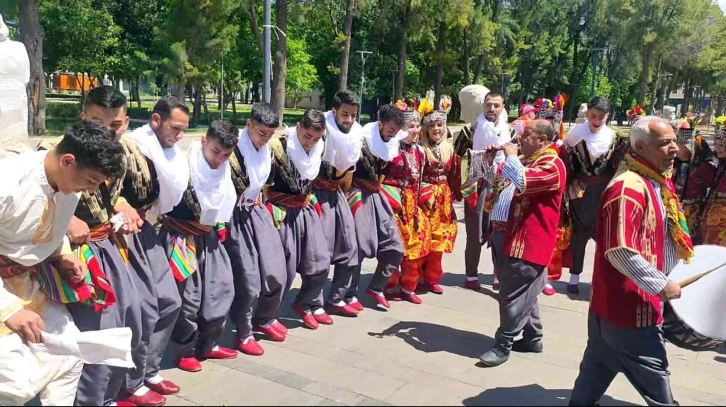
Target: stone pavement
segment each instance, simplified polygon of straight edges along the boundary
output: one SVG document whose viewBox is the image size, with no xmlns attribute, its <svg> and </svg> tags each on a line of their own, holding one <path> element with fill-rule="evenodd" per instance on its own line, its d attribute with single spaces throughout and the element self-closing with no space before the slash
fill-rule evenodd
<svg viewBox="0 0 726 407">
<path fill-rule="evenodd" d="M 336 317 L 334 326 L 323 326 L 317 331 L 306 330 L 289 310 L 289 305 L 284 308 L 282 322 L 291 329 L 285 343 L 261 342 L 267 353 L 259 359 L 242 355 L 231 361 L 205 361 L 203 373 L 182 373 L 167 362 L 164 376 L 177 382 L 183 389 L 179 396 L 169 398 L 169 405 L 558 405 L 566 405 L 586 343 L 587 304 L 591 268 L 582 276 L 585 289 L 577 299 L 564 296 L 565 282 L 555 284 L 560 293 L 552 297 L 539 296 L 545 335 L 545 353 L 538 355 L 514 354 L 508 363 L 496 369 L 482 369 L 475 366 L 478 356 L 492 344 L 498 321 L 497 295 L 490 290 L 491 276 L 490 251 L 484 247 L 480 266 L 483 291 L 475 292 L 460 288 L 463 282 L 465 230 L 461 223 L 454 253 L 444 256 L 444 295 L 426 294 L 422 305 L 395 302 L 388 312 L 368 308 L 356 319 Z M 681 405 L 726 405 L 726 353 L 692 353 L 668 345 L 674 395 Z M 601 405 L 643 405 L 643 401 L 621 374 L 609 389 Z M 375 262 L 367 261 L 364 265 L 364 288 L 375 266 Z M 232 346 L 234 336 L 230 327 L 225 345 Z M 594 245 L 590 245 L 588 264 L 592 264 Z"/>
</svg>

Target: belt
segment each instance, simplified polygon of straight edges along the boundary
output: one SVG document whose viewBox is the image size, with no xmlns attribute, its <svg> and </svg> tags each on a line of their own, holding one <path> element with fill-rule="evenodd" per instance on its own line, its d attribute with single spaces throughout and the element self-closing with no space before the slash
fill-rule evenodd
<svg viewBox="0 0 726 407">
<path fill-rule="evenodd" d="M 507 224 L 506 222 L 496 221 L 491 221 L 492 231 L 497 232 L 506 232 L 507 230 Z"/>
<path fill-rule="evenodd" d="M 173 231 L 185 236 L 199 236 L 208 234 L 213 230 L 213 226 L 204 225 L 197 222 L 178 219 L 168 216 L 164 216 L 160 221 L 162 225 L 172 230 Z"/>
<path fill-rule="evenodd" d="M 288 194 L 272 191 L 268 191 L 268 202 L 281 207 L 289 209 L 302 209 L 307 207 L 310 203 L 310 197 L 313 195 L 303 194 Z"/>
<path fill-rule="evenodd" d="M 352 185 L 363 190 L 370 193 L 374 193 L 379 191 L 380 184 L 376 181 L 361 179 L 353 179 Z"/>
<path fill-rule="evenodd" d="M 18 276 L 23 274 L 27 272 L 35 270 L 35 266 L 25 266 L 18 263 L 4 256 L 0 256 L 0 278 L 10 278 Z"/>
<path fill-rule="evenodd" d="M 314 181 L 313 186 L 315 188 L 332 192 L 336 192 L 339 187 L 338 181 L 331 180 L 327 179 L 319 178 Z"/>
<path fill-rule="evenodd" d="M 90 229 L 90 241 L 95 242 L 102 241 L 107 239 L 111 237 L 114 231 L 113 226 L 110 222 L 105 222 L 101 224 L 94 227 Z"/>
</svg>

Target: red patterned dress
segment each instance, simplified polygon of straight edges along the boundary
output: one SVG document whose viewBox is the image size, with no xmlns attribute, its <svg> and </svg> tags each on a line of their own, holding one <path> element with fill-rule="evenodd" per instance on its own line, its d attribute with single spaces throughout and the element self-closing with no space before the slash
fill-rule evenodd
<svg viewBox="0 0 726 407">
<path fill-rule="evenodd" d="M 421 189 L 421 204 L 424 215 L 429 219 L 431 226 L 431 249 L 424 262 L 424 282 L 430 285 L 438 284 L 443 275 L 442 262 L 443 253 L 452 253 L 458 229 L 456 216 L 453 205 L 454 200 L 461 200 L 461 171 L 458 157 L 455 153 L 447 162 L 442 162 L 441 155 L 437 145 L 431 149 L 434 160 L 429 158 L 423 174 L 423 181 Z"/>
<path fill-rule="evenodd" d="M 387 164 L 384 170 L 384 179 L 382 187 L 395 213 L 395 218 L 404 248 L 404 259 L 401 265 L 401 271 L 392 275 L 386 288 L 386 292 L 395 292 L 399 287 L 409 292 L 414 292 L 421 276 L 421 268 L 424 261 L 429 252 L 431 243 L 431 232 L 429 219 L 424 214 L 418 203 L 422 170 L 426 162 L 423 150 L 420 146 L 400 141 L 399 156 Z"/>
<path fill-rule="evenodd" d="M 721 159 L 718 168 L 714 183 L 713 183 L 706 200 L 700 227 L 702 235 L 702 240 L 704 244 L 708 244 L 726 246 L 726 159 Z"/>
</svg>

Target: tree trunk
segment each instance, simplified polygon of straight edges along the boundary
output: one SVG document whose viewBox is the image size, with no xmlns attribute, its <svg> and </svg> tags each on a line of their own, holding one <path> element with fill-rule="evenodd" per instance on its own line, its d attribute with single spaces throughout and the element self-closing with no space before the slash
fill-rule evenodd
<svg viewBox="0 0 726 407">
<path fill-rule="evenodd" d="M 482 53 L 479 57 L 475 68 L 474 75 L 472 82 L 474 84 L 478 84 L 481 74 L 484 62 L 485 62 L 485 57 Z"/>
<path fill-rule="evenodd" d="M 443 72 L 445 59 L 446 45 L 446 26 L 443 22 L 439 24 L 437 46 L 437 60 L 436 77 L 435 88 L 434 109 L 438 108 L 442 93 Z"/>
<path fill-rule="evenodd" d="M 194 94 L 193 119 L 193 123 L 196 128 L 199 122 L 199 117 L 201 114 L 202 94 L 200 86 L 194 86 Z"/>
<path fill-rule="evenodd" d="M 282 125 L 285 105 L 285 99 L 287 68 L 287 60 L 286 55 L 287 45 L 285 36 L 279 35 L 277 42 L 277 47 L 275 57 L 272 103 L 273 108 L 280 118 L 280 125 Z M 276 5 L 276 23 L 280 30 L 287 33 L 288 0 L 277 0 Z"/>
<path fill-rule="evenodd" d="M 642 107 L 646 97 L 648 81 L 650 76 L 650 66 L 652 50 L 653 46 L 649 44 L 644 47 L 642 55 L 642 69 L 640 81 L 639 92 L 637 101 L 638 105 Z"/>
<path fill-rule="evenodd" d="M 43 51 L 44 32 L 39 20 L 39 10 L 40 0 L 25 0 L 19 2 L 19 16 L 21 37 L 27 51 L 29 59 L 30 72 L 29 83 L 27 87 L 28 99 L 28 135 L 40 135 L 45 133 L 46 127 L 46 89 L 45 76 L 42 63 Z"/>
<path fill-rule="evenodd" d="M 403 10 L 400 30 L 401 28 L 401 43 L 399 44 L 398 67 L 397 81 L 396 82 L 394 99 L 396 100 L 403 99 L 404 81 L 405 83 L 407 56 L 407 47 L 408 31 L 410 8 L 410 4 L 407 4 Z"/>
<path fill-rule="evenodd" d="M 247 5 L 244 7 L 249 19 L 251 31 L 256 40 L 260 53 L 260 55 L 264 55 L 264 46 L 263 35 L 260 29 L 256 11 L 256 0 L 249 0 Z"/>
<path fill-rule="evenodd" d="M 347 89 L 348 75 L 350 55 L 350 51 L 352 36 L 352 25 L 356 4 L 356 0 L 347 0 L 347 6 L 346 11 L 344 33 L 346 37 L 340 62 L 339 86 L 339 90 L 343 90 Z"/>
<path fill-rule="evenodd" d="M 236 99 L 234 96 L 231 101 L 232 105 L 233 121 L 233 123 L 236 123 L 237 118 Z"/>
<path fill-rule="evenodd" d="M 468 85 L 471 84 L 470 79 L 470 53 L 468 37 L 468 31 L 464 28 L 464 34 L 463 39 L 464 43 L 463 46 L 464 50 L 463 57 L 464 85 Z"/>
<path fill-rule="evenodd" d="M 140 89 L 140 77 L 136 76 L 138 77 L 134 78 L 133 87 L 134 97 L 137 103 L 137 107 L 140 109 L 141 108 Z"/>
<path fill-rule="evenodd" d="M 654 79 L 652 95 L 650 101 L 651 110 L 655 110 L 657 107 L 657 96 L 658 88 L 660 84 L 660 76 L 662 60 L 659 56 L 658 63 L 655 74 L 655 79 Z"/>
</svg>

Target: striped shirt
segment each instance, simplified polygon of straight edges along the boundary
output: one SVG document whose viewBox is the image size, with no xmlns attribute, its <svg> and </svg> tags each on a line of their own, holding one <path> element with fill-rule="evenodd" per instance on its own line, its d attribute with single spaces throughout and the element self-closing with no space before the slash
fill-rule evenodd
<svg viewBox="0 0 726 407">
<path fill-rule="evenodd" d="M 490 218 L 491 221 L 506 222 L 508 221 L 509 211 L 510 205 L 514 195 L 516 187 L 514 184 L 511 184 L 503 190 L 494 202 Z"/>
<path fill-rule="evenodd" d="M 509 155 L 511 156 L 507 156 L 503 166 L 502 173 L 504 177 L 512 182 L 520 192 L 523 192 L 525 188 L 525 178 L 524 174 L 525 168 L 518 157 L 514 155 Z"/>
<path fill-rule="evenodd" d="M 611 251 L 606 254 L 607 258 L 616 269 L 629 278 L 640 288 L 647 293 L 651 295 L 656 295 L 663 291 L 668 281 L 668 276 L 678 263 L 674 242 L 670 236 L 668 229 L 668 223 L 666 217 L 664 216 L 666 227 L 664 239 L 665 239 L 665 247 L 664 272 L 662 273 L 653 266 L 641 255 L 624 248 L 616 249 Z M 665 214 L 665 208 L 660 191 L 662 187 L 656 181 L 648 179 L 654 187 L 656 191 L 656 196 L 661 209 L 661 213 Z"/>
</svg>

